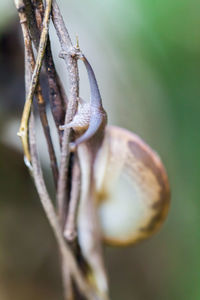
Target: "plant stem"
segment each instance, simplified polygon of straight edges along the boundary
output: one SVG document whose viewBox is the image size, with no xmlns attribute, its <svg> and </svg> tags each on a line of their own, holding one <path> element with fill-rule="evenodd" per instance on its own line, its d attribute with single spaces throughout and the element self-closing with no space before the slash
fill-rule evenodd
<svg viewBox="0 0 200 300">
<path fill-rule="evenodd" d="M 52 17 L 53 21 L 62 49 L 65 53 L 65 60 L 69 76 L 69 98 L 67 110 L 65 118 L 65 123 L 69 123 L 72 119 L 77 109 L 77 105 L 79 93 L 79 79 L 76 54 L 77 49 L 73 47 L 69 34 L 66 28 L 58 6 L 55 0 L 52 3 Z M 59 213 L 60 218 L 61 216 L 61 224 L 65 223 L 67 208 L 67 203 L 66 199 L 67 193 L 67 183 L 68 165 L 70 152 L 69 147 L 70 129 L 66 128 L 64 129 L 61 151 L 60 169 L 58 181 L 57 198 Z"/>
<path fill-rule="evenodd" d="M 49 24 L 49 20 L 51 9 L 52 0 L 47 0 L 47 2 L 43 23 L 43 27 L 42 31 L 41 36 L 36 63 L 32 77 L 30 86 L 29 91 L 27 95 L 25 104 L 22 117 L 20 128 L 18 134 L 21 138 L 25 156 L 26 160 L 30 163 L 31 163 L 31 159 L 29 150 L 28 139 L 28 124 L 30 113 L 33 98 L 34 94 L 38 81 L 39 73 L 41 68 L 42 62 L 44 56 L 46 45 L 48 33 Z M 24 9 L 24 4 L 22 0 L 15 0 L 16 6 L 19 12 L 23 7 Z"/>
<path fill-rule="evenodd" d="M 47 119 L 45 105 L 45 101 L 43 97 L 41 88 L 39 82 L 36 87 L 36 92 L 35 90 L 39 111 L 40 117 L 43 128 L 47 143 L 50 159 L 52 171 L 54 179 L 55 185 L 57 184 L 58 175 L 58 171 L 56 158 L 54 149 L 51 137 L 50 130 Z M 23 5 L 20 5 L 20 9 L 18 9 L 23 35 L 25 46 L 25 66 L 26 72 L 30 73 L 32 77 L 32 75 L 34 71 L 35 65 L 35 60 L 33 51 L 32 47 L 32 43 L 31 39 L 29 35 L 28 23 L 28 19 L 26 11 L 26 7 L 23 3 Z M 26 94 L 27 96 L 30 84 L 30 79 L 27 84 L 27 80 L 25 78 L 26 84 Z"/>
<path fill-rule="evenodd" d="M 46 50 L 44 58 L 44 62 L 47 75 L 48 84 L 49 88 L 49 100 L 52 113 L 58 132 L 60 139 L 60 146 L 61 144 L 62 137 L 62 133 L 59 129 L 59 126 L 64 122 L 66 107 L 68 100 L 60 79 L 58 75 L 54 64 L 49 36 L 48 35 Z M 30 26 L 30 30 L 34 38 L 36 48 L 38 48 L 39 43 L 39 39 L 42 29 L 42 22 L 44 15 L 44 8 L 42 0 L 32 0 L 33 5 L 35 9 L 34 21 L 36 25 L 38 33 L 34 32 L 33 27 Z M 25 1 L 31 1 L 27 0 Z"/>
</svg>

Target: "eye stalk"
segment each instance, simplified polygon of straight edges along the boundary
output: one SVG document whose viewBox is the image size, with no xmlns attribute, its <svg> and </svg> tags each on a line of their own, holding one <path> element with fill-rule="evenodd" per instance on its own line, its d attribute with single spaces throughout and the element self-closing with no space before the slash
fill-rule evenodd
<svg viewBox="0 0 200 300">
<path fill-rule="evenodd" d="M 59 127 L 62 130 L 67 127 L 68 128 L 72 127 L 76 131 L 81 131 L 86 130 L 81 136 L 74 141 L 75 142 L 70 143 L 70 147 L 71 151 L 75 151 L 78 145 L 87 141 L 100 131 L 103 131 L 106 125 L 107 121 L 107 116 L 102 104 L 102 100 L 95 75 L 93 70 L 91 66 L 86 57 L 82 55 L 80 58 L 84 63 L 87 71 L 89 80 L 91 97 L 90 104 L 86 102 L 82 103 L 82 105 L 79 104 L 79 108 L 77 113 L 72 121 L 68 124 Z"/>
</svg>

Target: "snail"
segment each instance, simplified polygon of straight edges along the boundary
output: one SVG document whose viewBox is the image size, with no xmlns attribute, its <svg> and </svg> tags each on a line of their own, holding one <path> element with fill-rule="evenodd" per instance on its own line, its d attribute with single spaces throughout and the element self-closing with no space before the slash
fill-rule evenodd
<svg viewBox="0 0 200 300">
<path fill-rule="evenodd" d="M 170 190 L 167 175 L 163 165 L 158 155 L 141 139 L 133 133 L 125 129 L 115 126 L 106 126 L 107 121 L 107 117 L 102 105 L 101 97 L 96 79 L 92 68 L 87 59 L 82 54 L 81 58 L 86 66 L 90 85 L 91 95 L 91 99 L 90 103 L 80 99 L 77 113 L 71 123 L 60 126 L 60 130 L 66 127 L 72 127 L 78 136 L 70 145 L 71 151 L 77 150 L 79 158 L 82 176 L 81 189 L 81 195 L 78 219 L 78 236 L 83 254 L 92 271 L 99 291 L 104 295 L 103 299 L 107 299 L 108 290 L 106 273 L 102 257 L 101 241 L 102 239 L 108 244 L 119 246 L 124 246 L 136 243 L 149 237 L 160 228 L 167 215 L 170 201 Z"/>
</svg>

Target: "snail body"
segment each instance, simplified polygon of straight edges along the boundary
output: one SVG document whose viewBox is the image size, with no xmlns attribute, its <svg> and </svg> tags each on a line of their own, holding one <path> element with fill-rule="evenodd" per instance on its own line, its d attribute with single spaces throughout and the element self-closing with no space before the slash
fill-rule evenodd
<svg viewBox="0 0 200 300">
<path fill-rule="evenodd" d="M 87 130 L 90 122 L 91 110 L 91 106 L 89 102 L 82 100 L 84 99 L 79 98 L 78 109 L 76 114 L 71 122 L 64 125 L 59 126 L 60 131 L 61 130 L 64 130 L 64 128 L 72 128 L 77 132 L 83 132 Z"/>
</svg>

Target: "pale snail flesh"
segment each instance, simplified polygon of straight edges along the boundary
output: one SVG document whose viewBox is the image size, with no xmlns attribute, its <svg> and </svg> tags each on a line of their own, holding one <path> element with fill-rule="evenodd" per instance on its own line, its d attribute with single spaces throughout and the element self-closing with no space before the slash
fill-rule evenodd
<svg viewBox="0 0 200 300">
<path fill-rule="evenodd" d="M 86 131 L 89 125 L 90 120 L 90 116 L 91 106 L 89 102 L 79 97 L 78 105 L 78 109 L 73 119 L 70 123 L 60 126 L 59 125 L 60 130 L 63 130 L 65 128 L 73 128 L 74 130 L 75 131 L 82 132 Z"/>
<path fill-rule="evenodd" d="M 105 132 L 103 143 L 97 155 L 94 172 L 95 175 L 98 211 L 100 220 L 100 225 L 103 239 L 108 244 L 119 246 L 124 246 L 130 244 L 134 244 L 150 236 L 160 228 L 167 215 L 170 201 L 170 190 L 167 175 L 163 165 L 159 157 L 145 142 L 132 132 L 115 126 L 107 126 Z"/>
</svg>

